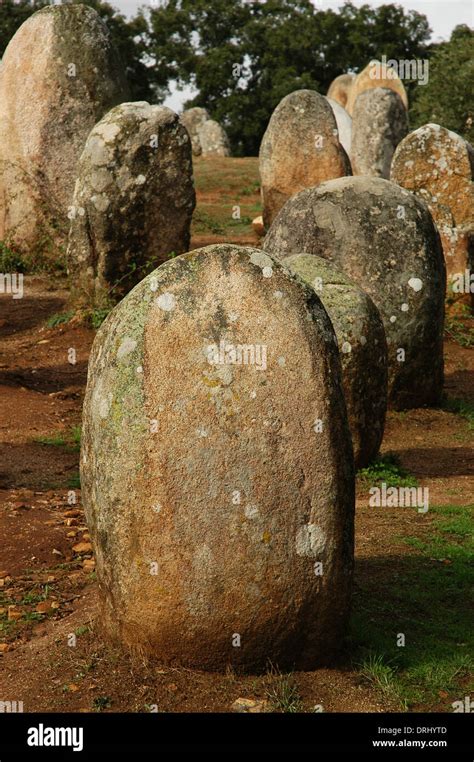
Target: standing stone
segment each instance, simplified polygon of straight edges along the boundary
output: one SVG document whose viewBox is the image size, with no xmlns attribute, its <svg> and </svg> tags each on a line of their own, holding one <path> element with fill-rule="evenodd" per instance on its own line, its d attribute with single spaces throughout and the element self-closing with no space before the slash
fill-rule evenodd
<svg viewBox="0 0 474 762">
<path fill-rule="evenodd" d="M 443 379 L 443 341 L 445 270 L 439 235 L 426 205 L 413 194 L 384 179 L 361 176 L 334 180 L 299 193 L 281 211 L 265 238 L 264 249 L 280 258 L 297 253 L 306 253 L 329 259 L 359 285 L 372 299 L 379 311 L 384 324 L 388 348 L 389 386 L 389 405 L 399 409 L 438 404 L 442 393 Z"/>
<path fill-rule="evenodd" d="M 376 88 L 389 88 L 399 95 L 406 109 L 408 109 L 408 100 L 405 88 L 396 71 L 392 68 L 387 66 L 379 61 L 373 60 L 356 77 L 350 90 L 345 108 L 352 117 L 353 112 L 357 99 L 361 93 L 369 89 Z"/>
<path fill-rule="evenodd" d="M 153 265 L 158 265 L 169 257 L 188 250 L 190 238 L 190 226 L 195 200 L 192 172 L 191 141 L 186 130 L 175 113 L 166 107 L 152 106 L 145 102 L 123 103 L 114 108 L 92 129 L 79 162 L 79 175 L 74 193 L 67 256 L 73 299 L 88 306 L 104 307 L 118 300 L 134 286 Z"/>
<path fill-rule="evenodd" d="M 340 104 L 345 109 L 348 100 L 349 94 L 355 79 L 355 74 L 342 74 L 335 78 L 332 82 L 328 90 L 327 95 L 328 99 L 334 100 Z"/>
<path fill-rule="evenodd" d="M 123 67 L 113 47 L 107 28 L 94 9 L 84 5 L 74 4 L 47 7 L 35 13 L 23 23 L 10 42 L 3 57 L 0 76 L 0 239 L 12 240 L 19 248 L 28 251 L 62 243 L 67 233 L 67 215 L 73 192 L 78 160 L 90 129 L 112 106 L 127 98 L 127 87 L 122 73 Z"/>
<path fill-rule="evenodd" d="M 343 385 L 353 445 L 356 469 L 367 466 L 377 455 L 383 438 L 387 399 L 387 347 L 384 327 L 379 313 L 370 297 L 338 269 L 325 259 L 307 254 L 296 254 L 285 259 L 284 264 L 297 274 L 316 291 L 331 320 L 337 337 L 341 360 Z"/>
<path fill-rule="evenodd" d="M 339 140 L 336 120 L 331 107 L 325 97 L 314 91 L 300 90 L 287 95 L 279 104 L 273 113 L 261 143 L 259 158 L 264 222 L 266 229 L 270 226 L 279 211 L 288 199 L 302 189 L 318 185 L 326 180 L 351 174 L 350 161 Z"/>
<path fill-rule="evenodd" d="M 392 157 L 397 146 L 408 133 L 408 117 L 406 109 L 398 94 L 387 88 L 375 88 L 363 91 L 357 98 L 354 109 L 352 122 L 353 126 L 352 147 L 350 153 L 353 174 L 375 176 L 389 179 Z"/>
<path fill-rule="evenodd" d="M 187 130 L 190 136 L 192 144 L 192 152 L 194 156 L 200 156 L 202 153 L 202 148 L 199 136 L 199 128 L 211 118 L 208 112 L 205 108 L 198 107 L 194 107 L 183 112 L 180 116 L 180 120 Z"/>
<path fill-rule="evenodd" d="M 226 157 L 231 155 L 229 139 L 223 127 L 216 121 L 209 119 L 201 124 L 198 128 L 198 134 L 203 156 L 207 156 L 212 155 Z"/>
<path fill-rule="evenodd" d="M 393 158 L 391 176 L 392 181 L 411 191 L 421 198 L 428 206 L 438 227 L 442 242 L 449 284 L 453 285 L 459 277 L 464 275 L 466 269 L 474 269 L 474 151 L 471 145 L 460 136 L 436 124 L 427 124 L 412 132 L 400 143 Z"/>
<path fill-rule="evenodd" d="M 96 336 L 91 355 L 84 408 L 81 465 L 82 494 L 95 551 L 102 609 L 100 618 L 110 639 L 163 661 L 212 670 L 224 670 L 228 664 L 258 670 L 267 664 L 311 666 L 330 661 L 340 646 L 348 617 L 353 557 L 353 459 L 341 382 L 341 370 L 335 335 L 328 316 L 314 292 L 261 250 L 222 244 L 197 250 L 167 262 L 147 277 L 111 312 Z"/>
<path fill-rule="evenodd" d="M 349 157 L 351 150 L 352 128 L 352 119 L 342 106 L 336 101 L 327 97 L 326 98 L 331 107 L 336 120 L 337 127 L 339 135 L 339 140 L 347 154 Z"/>
</svg>

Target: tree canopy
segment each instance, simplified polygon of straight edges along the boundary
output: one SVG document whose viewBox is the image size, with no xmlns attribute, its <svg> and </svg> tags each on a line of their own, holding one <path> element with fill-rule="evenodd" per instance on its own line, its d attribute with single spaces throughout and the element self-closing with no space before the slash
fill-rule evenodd
<svg viewBox="0 0 474 762">
<path fill-rule="evenodd" d="M 474 31 L 463 24 L 453 30 L 450 41 L 436 45 L 429 62 L 429 79 L 426 86 L 418 86 L 414 94 L 414 101 L 411 113 L 413 128 L 429 122 L 437 123 L 461 135 L 472 144 L 474 143 L 474 98 L 473 93 L 474 71 Z"/>
<path fill-rule="evenodd" d="M 311 88 L 325 94 L 331 81 L 339 74 L 364 68 L 371 59 L 385 57 L 399 60 L 430 58 L 430 78 L 427 86 L 405 82 L 412 102 L 415 126 L 427 121 L 437 121 L 473 140 L 471 83 L 473 78 L 473 32 L 467 27 L 457 27 L 448 43 L 429 44 L 430 28 L 425 16 L 392 3 L 374 8 L 366 4 L 358 8 L 346 0 L 336 13 L 308 0 L 153 0 L 129 20 L 109 3 L 102 0 L 84 0 L 85 4 L 94 7 L 105 21 L 122 56 L 133 99 L 161 103 L 173 88 L 191 87 L 197 94 L 184 107 L 203 106 L 226 127 L 235 155 L 257 154 L 263 133 L 273 110 L 284 96 L 296 89 Z M 0 54 L 16 30 L 30 14 L 49 3 L 44 0 L 3 0 L 0 5 Z"/>
<path fill-rule="evenodd" d="M 191 85 L 199 92 L 186 106 L 204 106 L 227 128 L 234 152 L 244 155 L 255 154 L 271 114 L 281 98 L 297 88 L 312 88 L 324 94 L 335 76 L 349 70 L 358 71 L 372 59 L 384 54 L 389 58 L 416 58 L 426 53 L 430 30 L 426 17 L 414 11 L 405 12 L 401 7 L 392 4 L 375 8 L 365 5 L 359 8 L 346 1 L 339 12 L 319 9 L 308 0 L 256 0 L 229 3 L 225 0 L 163 0 L 158 7 L 150 9 L 148 53 L 155 63 L 154 73 L 177 82 L 178 86 Z"/>
</svg>

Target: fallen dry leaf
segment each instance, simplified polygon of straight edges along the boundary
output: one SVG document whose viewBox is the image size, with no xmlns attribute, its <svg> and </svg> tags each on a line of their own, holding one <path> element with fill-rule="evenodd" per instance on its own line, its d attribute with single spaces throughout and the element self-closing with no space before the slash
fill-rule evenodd
<svg viewBox="0 0 474 762">
<path fill-rule="evenodd" d="M 17 607 L 13 605 L 9 605 L 11 606 L 8 606 L 8 620 L 15 621 L 16 621 L 22 618 L 23 614 L 22 610 Z"/>
<path fill-rule="evenodd" d="M 39 602 L 36 606 L 36 612 L 39 613 L 44 614 L 50 612 L 52 607 L 51 601 L 47 600 Z"/>
<path fill-rule="evenodd" d="M 75 545 L 72 548 L 74 552 L 79 554 L 82 553 L 90 552 L 92 549 L 92 544 L 89 542 L 85 542 L 81 541 Z"/>
</svg>

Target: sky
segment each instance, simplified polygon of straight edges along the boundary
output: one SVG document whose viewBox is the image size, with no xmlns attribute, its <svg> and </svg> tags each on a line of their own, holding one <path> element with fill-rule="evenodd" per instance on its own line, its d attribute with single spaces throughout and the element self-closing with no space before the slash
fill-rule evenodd
<svg viewBox="0 0 474 762">
<path fill-rule="evenodd" d="M 393 2 L 401 6 L 406 10 L 415 10 L 427 16 L 432 32 L 432 41 L 448 40 L 454 27 L 460 24 L 466 24 L 474 28 L 474 0 L 352 0 L 353 4 L 358 7 L 365 4 L 375 7 Z M 159 5 L 159 0 L 108 0 L 124 14 L 133 16 L 140 6 Z M 166 99 L 165 104 L 171 108 L 181 111 L 183 102 L 193 96 L 192 90 L 187 89 L 181 92 L 174 92 Z M 338 10 L 343 4 L 344 0 L 311 0 L 316 8 Z"/>
</svg>

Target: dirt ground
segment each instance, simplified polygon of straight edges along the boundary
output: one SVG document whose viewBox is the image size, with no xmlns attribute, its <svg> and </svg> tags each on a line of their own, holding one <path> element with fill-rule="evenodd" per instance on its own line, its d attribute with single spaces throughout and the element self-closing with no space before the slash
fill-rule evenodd
<svg viewBox="0 0 474 762">
<path fill-rule="evenodd" d="M 270 674 L 261 676 L 220 675 L 143 664 L 111 649 L 102 641 L 96 617 L 96 586 L 92 554 L 78 490 L 78 451 L 71 433 L 80 420 L 89 351 L 95 332 L 73 321 L 47 328 L 47 318 L 67 311 L 65 285 L 56 278 L 25 276 L 25 298 L 16 300 L 5 294 L 0 296 L 0 538 L 0 591 L 5 602 L 0 610 L 0 700 L 23 700 L 24 711 L 161 711 L 229 711 L 236 698 L 264 699 L 275 678 Z M 430 487 L 430 505 L 466 505 L 474 493 L 474 467 L 472 455 L 472 436 L 463 417 L 440 409 L 419 409 L 403 413 L 390 413 L 382 450 L 398 453 L 402 464 L 419 479 L 420 485 Z M 368 506 L 368 495 L 359 484 L 356 529 L 356 589 L 369 590 L 376 577 L 395 574 L 401 560 L 415 551 L 401 541 L 402 536 L 424 536 L 430 525 L 431 515 L 403 508 L 376 510 Z M 293 675 L 304 710 L 320 705 L 325 711 L 378 712 L 397 708 L 361 676 L 345 654 L 337 667 Z M 446 389 L 450 396 L 474 401 L 474 352 L 448 340 L 446 344 Z M 71 349 L 75 350 L 75 364 L 70 363 Z"/>
</svg>

